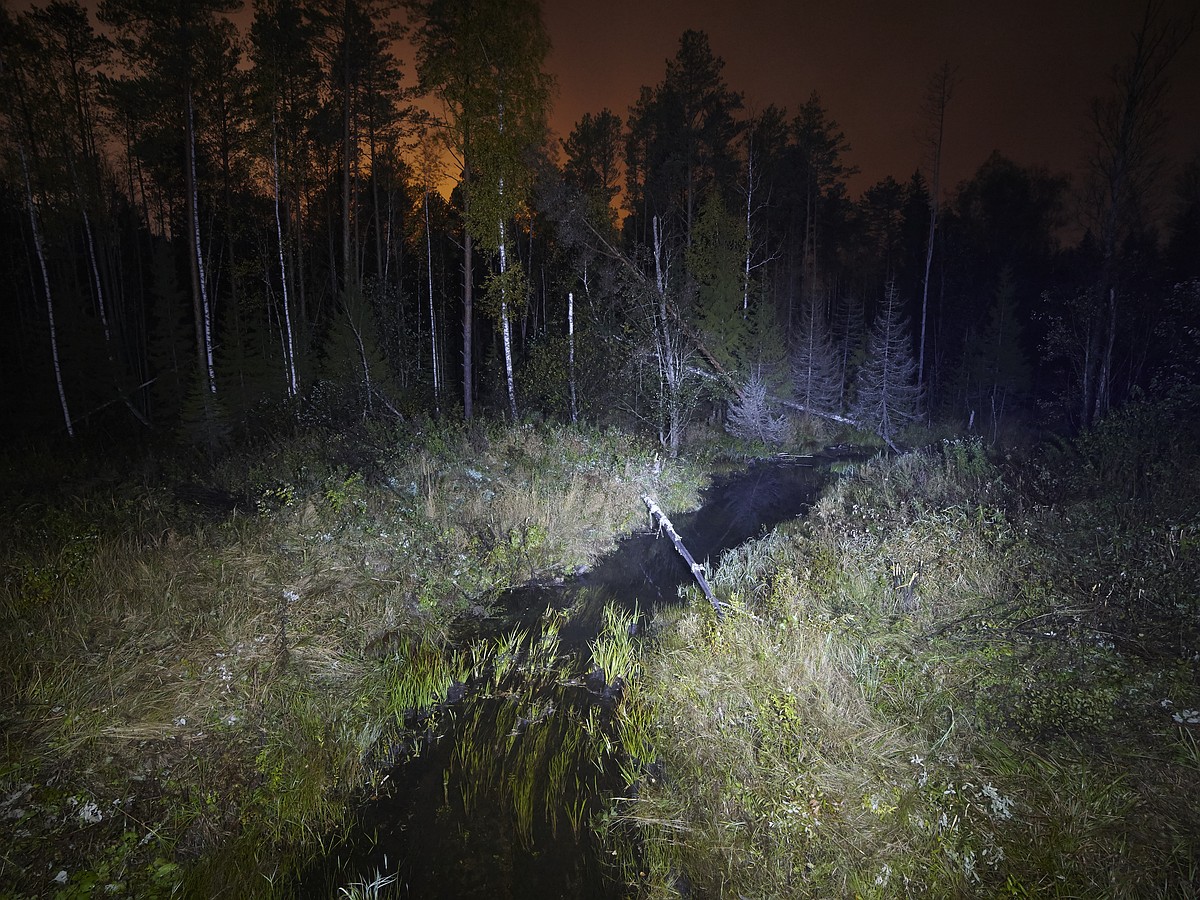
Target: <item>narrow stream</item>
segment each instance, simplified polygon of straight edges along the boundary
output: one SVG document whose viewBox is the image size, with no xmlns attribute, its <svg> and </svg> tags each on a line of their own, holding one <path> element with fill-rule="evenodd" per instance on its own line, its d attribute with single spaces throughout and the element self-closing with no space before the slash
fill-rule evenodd
<svg viewBox="0 0 1200 900">
<path fill-rule="evenodd" d="M 604 684 L 588 680 L 588 644 L 602 629 L 606 604 L 649 613 L 663 603 L 678 602 L 679 589 L 692 576 L 668 540 L 649 530 L 626 538 L 591 570 L 557 584 L 531 584 L 507 592 L 486 632 L 500 637 L 518 627 L 530 635 L 529 652 L 549 611 L 559 611 L 559 653 L 579 677 L 525 674 L 521 690 L 473 694 L 442 707 L 426 741 L 389 773 L 385 791 L 362 807 L 349 837 L 302 881 L 301 897 L 327 897 L 337 888 L 390 878 L 390 884 L 374 894 L 360 890 L 356 895 L 410 898 L 592 898 L 602 900 L 626 896 L 586 823 L 624 785 L 612 759 L 600 773 L 593 754 L 580 743 L 581 723 L 593 728 L 607 717 L 611 698 Z M 721 554 L 804 512 L 826 476 L 828 457 L 798 461 L 756 463 L 745 471 L 718 480 L 704 493 L 702 508 L 672 519 L 693 557 L 715 570 Z M 521 817 L 513 809 L 522 802 L 532 810 Z M 529 784 L 527 793 L 514 786 Z"/>
</svg>

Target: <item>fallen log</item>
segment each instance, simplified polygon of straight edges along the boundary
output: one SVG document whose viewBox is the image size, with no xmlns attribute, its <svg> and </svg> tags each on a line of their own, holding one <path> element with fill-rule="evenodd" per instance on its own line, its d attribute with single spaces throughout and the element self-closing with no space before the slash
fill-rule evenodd
<svg viewBox="0 0 1200 900">
<path fill-rule="evenodd" d="M 643 496 L 643 500 L 653 520 L 661 532 L 665 532 L 672 542 L 677 551 L 687 564 L 705 596 L 713 607 L 719 620 L 723 619 L 723 610 L 721 604 L 715 597 L 706 579 L 703 566 L 697 563 L 685 546 L 670 520 L 650 496 Z"/>
</svg>

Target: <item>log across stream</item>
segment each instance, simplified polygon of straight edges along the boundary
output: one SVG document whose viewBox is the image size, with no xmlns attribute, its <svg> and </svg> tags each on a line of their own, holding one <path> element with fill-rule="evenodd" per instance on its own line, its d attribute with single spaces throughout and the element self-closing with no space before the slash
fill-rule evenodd
<svg viewBox="0 0 1200 900">
<path fill-rule="evenodd" d="M 625 896 L 585 821 L 624 786 L 614 763 L 598 775 L 594 757 L 576 748 L 578 723 L 603 720 L 611 686 L 588 680 L 588 643 L 600 633 L 607 604 L 649 612 L 660 604 L 678 602 L 679 588 L 707 566 L 718 567 L 721 554 L 804 512 L 827 474 L 826 458 L 757 463 L 735 475 L 723 477 L 705 492 L 701 509 L 674 517 L 670 530 L 692 555 L 686 563 L 657 517 L 645 532 L 630 536 L 590 571 L 557 585 L 533 584 L 507 592 L 488 631 L 498 636 L 521 630 L 533 646 L 548 610 L 569 610 L 556 621 L 559 658 L 574 662 L 575 676 L 528 676 L 520 690 L 464 691 L 441 708 L 426 741 L 388 774 L 387 789 L 361 807 L 349 837 L 306 876 L 298 892 L 304 897 L 326 897 L 348 885 L 367 885 L 381 877 L 391 882 L 374 896 L 424 898 L 612 898 Z"/>
</svg>

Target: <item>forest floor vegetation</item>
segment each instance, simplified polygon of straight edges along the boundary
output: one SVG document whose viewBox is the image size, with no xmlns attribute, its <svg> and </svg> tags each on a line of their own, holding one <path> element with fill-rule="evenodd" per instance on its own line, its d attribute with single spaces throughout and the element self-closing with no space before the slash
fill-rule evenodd
<svg viewBox="0 0 1200 900">
<path fill-rule="evenodd" d="M 1200 437 L 1170 405 L 1136 403 L 1076 439 L 1000 456 L 975 440 L 945 439 L 905 454 L 840 464 L 808 514 L 724 556 L 709 579 L 726 612 L 723 622 L 691 587 L 691 604 L 659 609 L 644 630 L 632 612 L 609 607 L 590 662 L 613 690 L 611 731 L 565 717 L 562 746 L 541 748 L 563 777 L 567 760 L 601 753 L 629 787 L 592 821 L 631 897 L 1195 896 L 1200 879 Z M 0 736 L 0 897 L 291 895 L 297 873 L 327 848 L 404 743 L 413 710 L 433 708 L 472 676 L 506 696 L 519 630 L 467 646 L 460 638 L 488 620 L 504 588 L 585 568 L 644 517 L 643 493 L 672 510 L 695 507 L 710 460 L 669 461 L 625 433 L 546 427 L 424 425 L 314 430 L 209 460 L 79 465 L 64 483 L 61 459 L 25 456 L 4 461 L 0 545 Z M 467 741 L 462 766 L 513 786 L 514 823 L 529 829 L 535 797 Z M 558 620 L 544 620 L 525 667 L 550 679 Z M 540 722 L 531 694 L 502 710 Z M 572 829 L 586 828 L 583 799 L 567 812 Z"/>
<path fill-rule="evenodd" d="M 1049 445 L 1033 454 L 995 458 L 976 441 L 944 441 L 927 449 L 850 466 L 823 493 L 808 516 L 724 556 L 710 583 L 728 611 L 722 623 L 702 600 L 658 614 L 624 703 L 645 748 L 604 827 L 621 853 L 631 891 L 644 897 L 1196 896 L 1200 882 L 1200 443 L 1167 405 L 1132 404 L 1075 441 Z"/>
<path fill-rule="evenodd" d="M 625 433 L 546 427 L 424 425 L 314 431 L 224 455 L 216 463 L 144 461 L 133 467 L 25 456 L 4 461 L 0 556 L 0 684 L 4 685 L 0 717 L 0 897 L 162 896 L 288 895 L 293 875 L 337 828 L 386 760 L 380 760 L 413 699 L 399 689 L 412 647 L 442 646 L 463 622 L 484 620 L 502 589 L 532 579 L 554 577 L 589 564 L 643 516 L 639 496 L 652 492 L 677 507 L 696 504 L 700 473 L 694 465 L 666 460 Z"/>
</svg>

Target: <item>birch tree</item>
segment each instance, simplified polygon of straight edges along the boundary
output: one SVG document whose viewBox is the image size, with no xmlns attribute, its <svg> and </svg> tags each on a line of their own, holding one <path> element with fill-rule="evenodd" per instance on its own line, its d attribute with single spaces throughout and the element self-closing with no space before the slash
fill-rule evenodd
<svg viewBox="0 0 1200 900">
<path fill-rule="evenodd" d="M 691 354 L 686 340 L 678 331 L 669 303 L 671 255 L 659 222 L 657 218 L 652 221 L 655 302 L 652 306 L 653 333 L 660 385 L 658 427 L 660 444 L 674 457 L 678 455 L 682 445 L 683 434 L 693 405 L 688 386 L 688 361 Z"/>
<path fill-rule="evenodd" d="M 306 329 L 304 258 L 305 241 L 303 208 L 304 182 L 310 156 L 308 133 L 316 106 L 320 69 L 311 49 L 315 29 L 296 0 L 256 0 L 254 20 L 250 30 L 251 53 L 260 133 L 269 134 L 269 167 L 280 285 L 283 371 L 287 395 L 294 396 L 299 392 L 301 365 Z"/>
<path fill-rule="evenodd" d="M 38 202 L 31 174 L 32 115 L 27 102 L 29 97 L 11 57 L 13 48 L 9 41 L 0 42 L 0 86 L 4 87 L 6 95 L 17 101 L 4 111 L 7 136 L 18 156 L 24 198 L 46 309 L 53 373 L 65 429 L 69 437 L 74 437 L 74 428 L 67 400 L 60 357 L 53 294 L 50 281 Z M 0 22 L 7 34 L 14 34 L 14 29 L 5 9 L 0 8 Z"/>
<path fill-rule="evenodd" d="M 424 227 L 430 339 L 430 364 L 434 396 L 435 412 L 441 416 L 441 367 L 437 321 L 434 299 L 433 249 L 430 210 L 430 201 L 442 172 L 439 148 L 431 133 L 427 131 L 422 134 L 418 147 L 418 170 L 422 191 L 422 207 Z"/>
<path fill-rule="evenodd" d="M 536 0 L 412 0 L 408 9 L 417 22 L 418 68 L 422 89 L 437 96 L 443 104 L 444 135 L 459 164 L 464 210 L 464 413 L 469 420 L 472 413 L 472 255 L 475 242 L 496 255 L 498 271 L 489 278 L 486 296 L 497 318 L 504 346 L 506 389 L 510 416 L 517 418 L 510 320 L 511 307 L 524 300 L 523 273 L 511 250 L 511 222 L 528 201 L 532 187 L 531 149 L 544 142 L 551 80 L 543 68 L 550 44 Z"/>
<path fill-rule="evenodd" d="M 201 224 L 197 155 L 197 94 L 201 87 L 199 75 L 203 56 L 218 53 L 220 45 L 218 17 L 235 11 L 239 0 L 101 0 L 99 18 L 113 29 L 129 72 L 118 80 L 132 87 L 124 95 L 154 100 L 158 114 L 182 146 L 184 155 L 182 176 L 198 367 L 208 394 L 216 394 L 217 384 L 214 363 L 214 320 Z"/>
<path fill-rule="evenodd" d="M 46 8 L 34 8 L 23 18 L 37 50 L 23 63 L 31 78 L 21 88 L 25 95 L 20 102 L 41 104 L 43 117 L 55 134 L 50 140 L 58 150 L 83 230 L 83 252 L 88 284 L 102 332 L 106 357 L 119 392 L 120 388 L 111 315 L 110 281 L 102 275 L 100 240 L 95 221 L 101 185 L 94 112 L 94 86 L 97 72 L 107 61 L 108 44 L 96 35 L 82 6 L 72 0 L 54 0 Z"/>
</svg>

